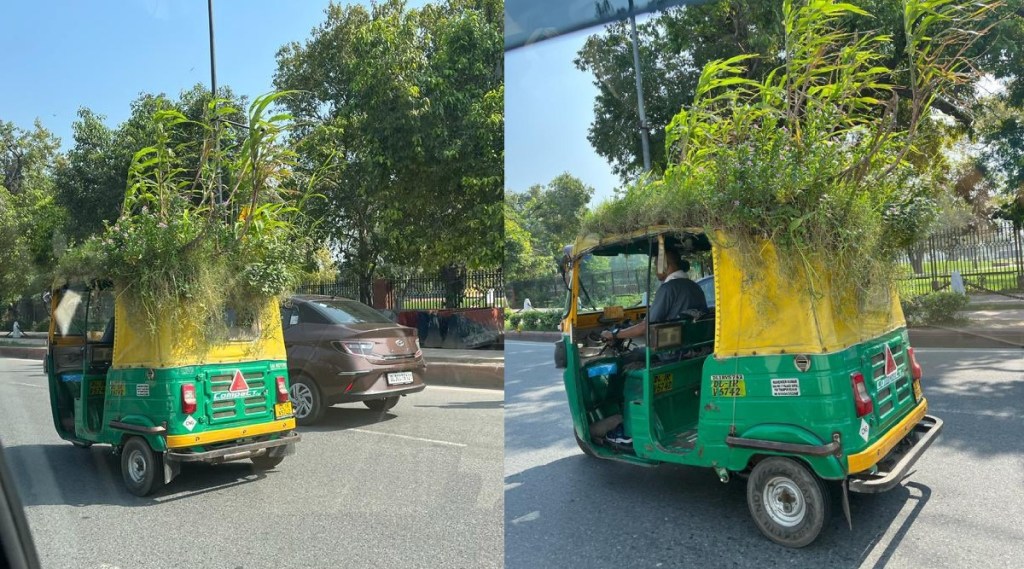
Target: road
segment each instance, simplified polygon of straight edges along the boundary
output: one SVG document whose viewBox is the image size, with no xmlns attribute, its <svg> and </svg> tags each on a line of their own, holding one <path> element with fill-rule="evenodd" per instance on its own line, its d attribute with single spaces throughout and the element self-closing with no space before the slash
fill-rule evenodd
<svg viewBox="0 0 1024 569">
<path fill-rule="evenodd" d="M 667 568 L 704 566 L 765 568 L 774 567 L 1022 567 L 1024 553 L 1024 350 L 918 349 L 917 354 L 925 373 L 923 387 L 933 413 L 946 421 L 944 431 L 916 465 L 915 471 L 905 484 L 881 495 L 851 495 L 852 532 L 838 510 L 818 541 L 803 550 L 789 550 L 764 539 L 751 521 L 746 504 L 744 481 L 736 478 L 723 486 L 709 469 L 668 466 L 645 468 L 584 457 L 574 441 L 559 370 L 553 368 L 551 343 L 506 342 L 505 513 L 506 568 L 562 567 L 615 568 Z"/>
<path fill-rule="evenodd" d="M 118 459 L 104 446 L 81 451 L 56 437 L 49 410 L 48 393 L 40 361 L 0 359 L 0 441 L 20 487 L 37 548 L 46 568 L 248 568 L 338 567 L 427 568 L 501 567 L 503 557 L 502 494 L 503 392 L 435 386 L 405 398 L 383 417 L 359 404 L 329 408 L 321 425 L 300 430 L 304 436 L 295 453 L 274 470 L 257 474 L 248 463 L 185 467 L 179 477 L 152 499 L 132 497 L 122 486 Z"/>
</svg>

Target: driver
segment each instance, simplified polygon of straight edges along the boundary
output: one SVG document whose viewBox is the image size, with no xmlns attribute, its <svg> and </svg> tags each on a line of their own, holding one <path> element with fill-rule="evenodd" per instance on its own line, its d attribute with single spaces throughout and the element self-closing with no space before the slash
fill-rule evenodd
<svg viewBox="0 0 1024 569">
<path fill-rule="evenodd" d="M 606 330 L 601 333 L 601 338 L 607 342 L 623 339 L 646 337 L 648 322 L 656 324 L 681 319 L 687 310 L 707 311 L 707 304 L 703 291 L 694 281 L 688 278 L 689 264 L 686 260 L 681 259 L 677 251 L 666 248 L 664 271 L 657 272 L 657 277 L 662 283 L 655 295 L 653 303 L 646 319 L 635 325 L 621 330 Z"/>
</svg>

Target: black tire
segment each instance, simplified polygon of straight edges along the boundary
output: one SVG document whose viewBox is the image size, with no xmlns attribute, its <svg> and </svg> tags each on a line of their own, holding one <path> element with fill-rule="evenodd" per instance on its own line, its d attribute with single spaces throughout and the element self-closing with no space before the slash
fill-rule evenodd
<svg viewBox="0 0 1024 569">
<path fill-rule="evenodd" d="M 264 456 L 253 457 L 250 459 L 254 466 L 258 470 L 269 470 L 274 468 L 280 464 L 284 460 L 285 456 L 283 454 L 278 456 L 262 455 Z"/>
<path fill-rule="evenodd" d="M 306 376 L 297 376 L 292 380 L 289 391 L 289 395 L 293 406 L 293 411 L 297 424 L 305 426 L 314 424 L 321 419 L 326 407 L 321 393 L 315 382 Z"/>
<path fill-rule="evenodd" d="M 753 468 L 747 483 L 747 497 L 748 507 L 758 529 L 769 539 L 783 546 L 794 548 L 805 547 L 815 540 L 831 517 L 831 502 L 829 489 L 825 483 L 801 463 L 793 459 L 781 457 L 771 457 L 761 461 Z"/>
<path fill-rule="evenodd" d="M 599 458 L 599 456 L 592 450 L 590 446 L 586 444 L 583 440 L 581 440 L 574 430 L 573 433 L 578 446 L 583 453 L 587 456 L 593 458 Z"/>
<path fill-rule="evenodd" d="M 70 441 L 76 448 L 83 449 L 89 449 L 93 444 L 92 442 L 82 441 Z"/>
<path fill-rule="evenodd" d="M 142 497 L 152 494 L 161 488 L 164 484 L 163 456 L 152 450 L 146 440 L 140 437 L 130 437 L 124 445 L 121 451 L 121 469 L 124 482 L 129 492 L 137 496 Z"/>
<path fill-rule="evenodd" d="M 383 412 L 391 409 L 397 404 L 400 398 L 399 396 L 394 396 L 388 397 L 382 399 L 368 400 L 363 401 L 365 406 L 374 411 Z"/>
</svg>

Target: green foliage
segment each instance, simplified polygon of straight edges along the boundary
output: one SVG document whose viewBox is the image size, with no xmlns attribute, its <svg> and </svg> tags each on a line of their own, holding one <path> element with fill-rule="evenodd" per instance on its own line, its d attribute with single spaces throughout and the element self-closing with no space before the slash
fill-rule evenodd
<svg viewBox="0 0 1024 569">
<path fill-rule="evenodd" d="M 359 277 L 361 300 L 368 301 L 373 278 L 383 265 L 434 270 L 452 265 L 473 267 L 496 266 L 503 262 L 502 235 L 503 102 L 501 2 L 454 0 L 409 11 L 401 0 L 389 0 L 369 7 L 330 5 L 325 23 L 315 29 L 307 42 L 287 44 L 277 53 L 276 87 L 302 91 L 284 103 L 301 124 L 295 132 L 300 171 L 325 198 L 311 213 L 321 220 L 322 233 L 343 261 L 341 269 Z"/>
<path fill-rule="evenodd" d="M 295 154 L 280 143 L 289 125 L 289 115 L 280 114 L 268 117 L 270 106 L 287 92 L 257 98 L 248 109 L 245 132 L 236 135 L 217 119 L 238 112 L 224 100 L 210 106 L 206 120 L 192 121 L 176 109 L 162 108 L 153 113 L 153 144 L 135 153 L 129 173 L 129 183 L 119 218 L 100 235 L 91 237 L 60 260 L 59 276 L 68 280 L 111 279 L 134 309 L 152 329 L 161 318 L 176 317 L 183 306 L 190 312 L 215 315 L 232 308 L 244 318 L 265 306 L 265 301 L 286 291 L 300 275 L 305 242 L 299 211 L 307 195 L 298 189 L 292 171 Z M 206 339 L 215 340 L 227 332 L 221 319 L 210 319 Z M 182 127 L 205 133 L 199 140 L 177 142 Z M 199 163 L 189 163 L 189 156 L 199 156 Z M 219 190 L 218 179 L 223 180 L 224 190 Z"/>
<path fill-rule="evenodd" d="M 588 221 L 585 229 L 611 234 L 656 224 L 724 230 L 739 241 L 721 246 L 740 246 L 747 261 L 755 265 L 760 253 L 755 244 L 765 241 L 775 244 L 788 268 L 814 272 L 814 266 L 830 266 L 838 291 L 854 286 L 866 289 L 892 281 L 894 254 L 923 237 L 934 213 L 933 185 L 923 183 L 907 160 L 932 101 L 969 80 L 964 52 L 980 35 L 974 28 L 990 6 L 962 6 L 943 0 L 906 0 L 903 42 L 909 77 L 908 119 L 898 120 L 900 97 L 892 81 L 896 71 L 884 64 L 894 38 L 883 34 L 845 31 L 841 24 L 848 19 L 869 17 L 865 11 L 853 5 L 826 0 L 783 2 L 783 61 L 760 80 L 747 78 L 746 71 L 759 57 L 747 54 L 707 63 L 696 83 L 694 104 L 676 114 L 666 129 L 666 153 L 677 158 L 660 179 L 645 179 L 618 201 L 602 205 Z"/>
<path fill-rule="evenodd" d="M 561 260 L 564 246 L 572 243 L 579 233 L 581 224 L 594 190 L 569 173 L 564 173 L 555 177 L 546 186 L 536 185 L 523 193 L 506 192 L 506 219 L 512 219 L 526 235 L 519 235 L 529 239 L 531 252 L 544 260 L 530 261 L 530 263 L 540 263 L 540 270 L 514 278 L 523 279 L 556 274 L 557 263 Z M 517 267 L 528 262 L 522 259 L 514 262 Z M 520 250 L 512 243 L 514 253 Z M 506 248 L 510 244 L 506 238 Z M 511 253 L 506 249 L 506 257 Z"/>
<path fill-rule="evenodd" d="M 562 318 L 561 312 L 552 310 L 528 310 L 526 311 L 516 312 L 509 314 L 507 319 L 508 327 L 514 330 L 549 331 L 557 331 Z"/>
<path fill-rule="evenodd" d="M 26 294 L 37 293 L 42 290 L 62 239 L 59 229 L 63 222 L 63 211 L 55 204 L 52 174 L 60 159 L 58 152 L 59 141 L 37 122 L 31 130 L 22 130 L 9 123 L 0 121 L 0 245 L 0 308 Z"/>
<path fill-rule="evenodd" d="M 945 291 L 931 293 L 907 299 L 900 299 L 906 320 L 912 325 L 962 324 L 966 321 L 961 312 L 968 306 L 969 300 L 966 295 L 954 292 Z"/>
</svg>

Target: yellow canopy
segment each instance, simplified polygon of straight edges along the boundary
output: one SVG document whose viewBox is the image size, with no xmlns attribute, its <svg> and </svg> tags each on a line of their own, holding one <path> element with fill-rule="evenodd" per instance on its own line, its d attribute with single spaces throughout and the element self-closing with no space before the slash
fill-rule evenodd
<svg viewBox="0 0 1024 569">
<path fill-rule="evenodd" d="M 905 320 L 896 290 L 879 287 L 859 296 L 854 290 L 833 291 L 831 275 L 825 262 L 813 263 L 811 274 L 799 267 L 790 274 L 782 274 L 775 248 L 766 242 L 760 249 L 761 262 L 759 267 L 742 264 L 738 249 L 721 245 L 729 241 L 723 233 L 718 232 L 712 250 L 714 264 L 716 325 L 715 355 L 719 357 L 789 353 L 825 353 L 839 350 L 905 326 Z"/>
<path fill-rule="evenodd" d="M 174 325 L 170 319 L 163 320 L 154 334 L 139 318 L 133 318 L 122 298 L 115 300 L 115 323 L 113 368 L 162 368 L 258 360 L 287 360 L 279 309 L 275 299 L 268 300 L 260 313 L 258 338 L 246 341 L 234 341 L 210 345 L 203 341 L 202 323 L 207 315 L 199 311 L 190 311 L 185 307 Z"/>
</svg>

